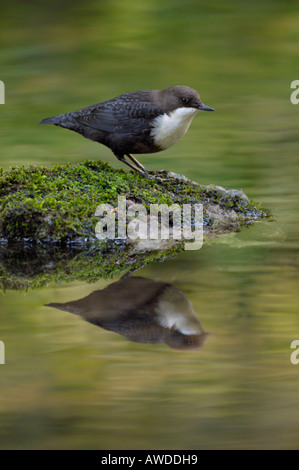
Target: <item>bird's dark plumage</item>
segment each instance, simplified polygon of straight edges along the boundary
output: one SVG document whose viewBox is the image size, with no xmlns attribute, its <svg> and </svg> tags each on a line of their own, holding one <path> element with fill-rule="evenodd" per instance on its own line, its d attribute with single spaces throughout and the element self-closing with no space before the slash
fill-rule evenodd
<svg viewBox="0 0 299 470">
<path fill-rule="evenodd" d="M 158 152 L 170 146 L 185 134 L 194 116 L 198 110 L 213 110 L 202 103 L 197 92 L 191 88 L 184 86 L 177 86 L 161 90 L 145 90 L 129 92 L 112 99 L 82 109 L 77 111 L 59 115 L 42 120 L 39 124 L 52 124 L 75 131 L 87 138 L 103 144 L 111 149 L 117 158 L 125 163 L 138 172 L 146 176 L 147 171 L 130 153 L 153 153 Z M 135 164 L 134 165 L 123 158 L 126 154 Z"/>
<path fill-rule="evenodd" d="M 84 298 L 64 303 L 51 303 L 47 306 L 78 315 L 95 325 L 117 333 L 132 341 L 153 344 L 164 343 L 173 348 L 184 350 L 198 349 L 202 347 L 208 335 L 204 330 L 188 298 L 174 286 L 164 282 L 138 277 L 130 277 L 113 283 L 101 290 L 96 290 Z"/>
</svg>

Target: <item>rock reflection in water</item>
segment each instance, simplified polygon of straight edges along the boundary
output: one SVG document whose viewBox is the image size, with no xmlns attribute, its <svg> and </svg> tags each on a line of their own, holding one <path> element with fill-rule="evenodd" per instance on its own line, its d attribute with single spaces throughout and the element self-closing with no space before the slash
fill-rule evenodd
<svg viewBox="0 0 299 470">
<path fill-rule="evenodd" d="M 130 277 L 111 284 L 102 290 L 98 290 L 81 299 L 64 303 L 50 303 L 48 306 L 82 316 L 88 322 L 119 334 L 134 342 L 147 343 L 164 343 L 175 349 L 198 349 L 202 347 L 207 336 L 193 309 L 191 303 L 185 295 L 171 284 L 166 283 L 140 277 Z"/>
</svg>

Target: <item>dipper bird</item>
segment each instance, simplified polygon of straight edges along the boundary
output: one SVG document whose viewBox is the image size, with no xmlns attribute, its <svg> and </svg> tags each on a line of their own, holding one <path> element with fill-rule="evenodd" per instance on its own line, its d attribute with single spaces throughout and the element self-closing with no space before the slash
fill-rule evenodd
<svg viewBox="0 0 299 470">
<path fill-rule="evenodd" d="M 193 118 L 199 110 L 214 111 L 214 109 L 203 104 L 197 91 L 187 86 L 175 86 L 161 90 L 144 90 L 129 92 L 112 99 L 84 108 L 80 110 L 44 119 L 38 124 L 53 124 L 76 132 L 91 140 L 98 142 L 110 148 L 118 160 L 126 164 L 131 168 L 144 176 L 148 176 L 148 170 L 135 159 L 131 154 L 155 153 L 166 149 L 178 141 L 187 131 Z M 126 155 L 131 161 L 125 160 Z"/>
<path fill-rule="evenodd" d="M 164 343 L 173 348 L 183 350 L 194 350 L 202 347 L 208 335 L 204 330 L 194 311 L 191 303 L 187 297 L 174 286 L 168 283 L 140 277 L 130 277 L 113 283 L 101 290 L 96 290 L 84 298 L 64 303 L 51 303 L 46 306 L 79 315 L 92 324 L 117 333 L 134 342 L 158 344 Z"/>
</svg>

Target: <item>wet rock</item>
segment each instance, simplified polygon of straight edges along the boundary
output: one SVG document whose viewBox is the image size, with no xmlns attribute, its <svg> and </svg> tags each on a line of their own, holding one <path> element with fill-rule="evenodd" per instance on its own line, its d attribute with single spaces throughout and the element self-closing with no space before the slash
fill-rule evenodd
<svg viewBox="0 0 299 470">
<path fill-rule="evenodd" d="M 174 239 L 175 219 L 174 212 L 169 212 L 169 236 L 166 240 L 135 237 L 118 236 L 120 218 L 119 197 L 124 198 L 126 214 L 122 224 L 127 225 L 133 221 L 138 229 L 134 213 L 137 204 L 146 214 L 146 229 L 155 220 L 160 233 L 165 224 L 161 214 L 153 215 L 150 211 L 153 205 L 168 207 L 173 205 L 183 212 L 184 205 L 203 207 L 202 217 L 204 238 L 217 237 L 229 232 L 236 232 L 268 215 L 261 205 L 253 202 L 240 190 L 228 189 L 214 185 L 204 186 L 188 179 L 184 176 L 167 171 L 151 172 L 149 180 L 136 173 L 114 169 L 100 161 L 86 161 L 79 164 L 59 165 L 51 169 L 42 167 L 14 168 L 7 172 L 0 172 L 0 277 L 3 287 L 15 286 L 15 288 L 42 285 L 62 279 L 64 274 L 68 281 L 78 279 L 87 281 L 124 274 L 129 270 L 135 270 L 148 263 L 173 256 L 184 249 L 184 236 L 180 239 Z M 104 203 L 117 226 L 114 238 L 99 239 L 96 229 L 100 219 L 97 211 Z M 190 229 L 194 229 L 195 219 L 192 215 Z"/>
</svg>

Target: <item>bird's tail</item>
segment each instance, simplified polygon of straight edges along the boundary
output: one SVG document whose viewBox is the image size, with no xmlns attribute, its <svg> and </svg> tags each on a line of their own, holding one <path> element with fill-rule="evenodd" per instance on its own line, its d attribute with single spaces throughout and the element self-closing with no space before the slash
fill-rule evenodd
<svg viewBox="0 0 299 470">
<path fill-rule="evenodd" d="M 55 125 L 59 124 L 60 120 L 60 116 L 58 114 L 57 116 L 46 118 L 40 121 L 39 124 L 57 124 Z"/>
<path fill-rule="evenodd" d="M 80 315 L 80 309 L 78 309 L 75 305 L 71 305 L 77 303 L 75 302 L 70 302 L 68 303 L 52 303 L 46 304 L 44 305 L 50 307 L 54 308 L 71 313 L 75 314 Z"/>
</svg>

